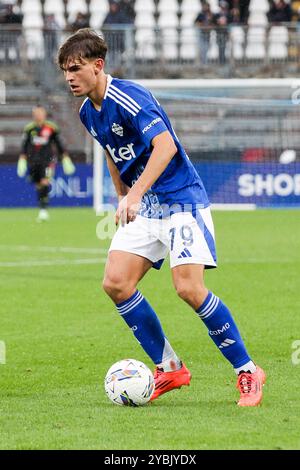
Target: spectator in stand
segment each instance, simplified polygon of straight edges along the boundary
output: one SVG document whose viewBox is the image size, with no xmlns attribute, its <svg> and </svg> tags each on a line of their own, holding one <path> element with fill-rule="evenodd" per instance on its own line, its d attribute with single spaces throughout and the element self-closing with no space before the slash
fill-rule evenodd
<svg viewBox="0 0 300 470">
<path fill-rule="evenodd" d="M 20 48 L 22 37 L 22 26 L 23 16 L 18 6 L 13 4 L 9 4 L 5 5 L 2 5 L 1 12 L 0 23 L 12 27 L 1 31 L 1 43 L 3 44 L 4 54 L 4 61 L 9 62 L 20 62 Z M 12 50 L 13 52 L 12 56 L 11 54 Z"/>
<path fill-rule="evenodd" d="M 57 22 L 54 14 L 45 15 L 44 24 L 44 40 L 46 57 L 50 59 L 53 63 L 55 60 L 55 55 L 57 51 L 58 47 L 58 33 L 61 28 Z"/>
<path fill-rule="evenodd" d="M 127 9 L 123 7 L 123 2 L 114 0 L 109 2 L 109 11 L 103 22 L 104 30 L 114 29 L 114 25 L 131 25 L 133 22 L 132 18 L 130 17 Z M 107 43 L 112 54 L 116 54 L 121 57 L 123 53 L 126 49 L 126 45 L 125 30 L 120 28 L 117 33 L 109 34 L 106 30 L 105 34 Z M 120 74 L 120 71 L 115 73 Z"/>
<path fill-rule="evenodd" d="M 219 50 L 219 61 L 222 66 L 226 63 L 226 48 L 229 34 L 228 29 L 229 24 L 232 23 L 232 16 L 229 9 L 229 5 L 227 1 L 220 1 L 220 9 L 219 13 L 215 14 L 213 18 L 214 20 L 214 24 L 218 27 L 216 28 L 217 38 L 217 42 Z"/>
<path fill-rule="evenodd" d="M 2 17 L 2 23 L 7 24 L 22 24 L 23 18 L 23 16 L 20 10 L 20 8 L 12 3 L 13 4 L 10 4 L 4 5 L 4 8 L 5 12 Z"/>
<path fill-rule="evenodd" d="M 134 23 L 135 15 L 135 11 L 134 6 L 135 0 L 121 0 L 118 2 L 120 6 L 120 10 L 125 13 L 130 24 L 132 24 Z"/>
<path fill-rule="evenodd" d="M 249 10 L 250 0 L 228 0 L 228 4 L 230 12 L 232 16 L 232 22 L 236 24 L 247 24 L 249 15 Z"/>
<path fill-rule="evenodd" d="M 292 18 L 292 10 L 290 4 L 289 4 L 284 0 L 279 0 L 278 4 L 274 1 L 271 2 L 270 9 L 267 15 L 268 19 L 270 23 L 279 23 L 290 22 Z"/>
<path fill-rule="evenodd" d="M 3 22 L 3 19 L 6 14 L 6 5 L 1 2 L 0 3 L 0 24 L 4 23 Z"/>
<path fill-rule="evenodd" d="M 81 12 L 78 12 L 76 16 L 75 21 L 70 25 L 71 31 L 75 32 L 80 29 L 89 27 L 89 19 L 88 15 Z"/>
<path fill-rule="evenodd" d="M 240 17 L 240 21 L 241 23 L 246 25 L 248 23 L 249 11 L 250 0 L 238 0 L 239 5 Z"/>
<path fill-rule="evenodd" d="M 195 20 L 195 25 L 199 27 L 199 34 L 200 52 L 200 56 L 201 64 L 205 65 L 207 62 L 207 56 L 209 48 L 210 42 L 210 38 L 211 30 L 213 23 L 213 16 L 210 5 L 206 1 L 202 5 L 202 11 L 198 15 Z"/>
<path fill-rule="evenodd" d="M 115 1 L 111 1 L 109 5 L 109 11 L 103 22 L 103 26 L 121 24 L 132 24 L 132 20 L 129 15 L 127 11 L 127 10 L 122 8 L 122 3 L 120 2 Z"/>
</svg>

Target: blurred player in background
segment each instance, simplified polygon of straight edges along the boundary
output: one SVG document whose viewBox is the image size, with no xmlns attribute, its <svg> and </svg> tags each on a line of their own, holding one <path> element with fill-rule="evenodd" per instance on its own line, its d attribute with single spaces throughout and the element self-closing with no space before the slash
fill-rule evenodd
<svg viewBox="0 0 300 470">
<path fill-rule="evenodd" d="M 35 106 L 32 112 L 33 121 L 25 126 L 22 147 L 22 152 L 19 158 L 17 168 L 17 173 L 19 177 L 24 177 L 28 172 L 30 181 L 35 184 L 40 211 L 37 220 L 40 221 L 45 221 L 49 219 L 49 215 L 47 210 L 49 203 L 50 182 L 55 170 L 55 160 L 53 156 L 53 146 L 56 146 L 57 153 L 62 162 L 64 173 L 70 175 L 74 173 L 75 168 L 69 156 L 64 149 L 59 134 L 59 127 L 52 121 L 47 120 L 47 113 L 44 107 L 40 106 Z"/>
<path fill-rule="evenodd" d="M 237 376 L 237 387 L 240 393 L 239 406 L 256 406 L 262 401 L 262 387 L 266 377 L 263 370 L 253 362 L 246 349 L 233 317 L 224 303 L 204 286 L 204 269 L 216 267 L 214 232 L 207 195 L 202 182 L 176 135 L 164 110 L 150 92 L 138 84 L 125 80 L 119 80 L 105 74 L 104 69 L 107 46 L 103 39 L 91 30 L 83 29 L 68 38 L 59 50 L 58 62 L 74 96 L 87 96 L 80 109 L 81 121 L 92 135 L 105 148 L 107 162 L 119 199 L 115 223 L 122 222 L 112 241 L 105 270 L 104 289 L 114 302 L 118 311 L 156 367 L 155 374 L 155 389 L 152 400 L 169 391 L 190 383 L 191 373 L 182 362 L 168 341 L 155 311 L 137 288 L 138 283 L 152 266 L 158 270 L 169 252 L 173 281 L 178 295 L 192 307 L 208 329 L 210 337 L 220 351 L 233 367 Z"/>
</svg>

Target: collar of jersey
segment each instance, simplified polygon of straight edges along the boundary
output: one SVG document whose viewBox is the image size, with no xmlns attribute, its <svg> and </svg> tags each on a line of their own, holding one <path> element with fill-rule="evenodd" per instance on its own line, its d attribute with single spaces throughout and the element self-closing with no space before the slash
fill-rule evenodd
<svg viewBox="0 0 300 470">
<path fill-rule="evenodd" d="M 100 110 L 97 110 L 94 106 L 91 100 L 89 100 L 92 108 L 96 113 L 101 113 L 104 107 L 106 98 L 110 87 L 111 81 L 112 83 L 113 77 L 111 75 L 107 75 L 107 82 L 104 96 L 101 108 Z"/>
<path fill-rule="evenodd" d="M 112 76 L 108 74 L 107 77 L 107 83 L 104 97 L 104 101 L 106 99 L 108 91 L 109 91 L 110 86 L 113 79 L 113 77 Z"/>
</svg>

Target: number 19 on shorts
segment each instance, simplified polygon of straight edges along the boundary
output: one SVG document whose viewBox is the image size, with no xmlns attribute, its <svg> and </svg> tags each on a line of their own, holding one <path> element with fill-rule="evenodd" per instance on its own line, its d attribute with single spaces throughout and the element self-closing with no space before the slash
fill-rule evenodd
<svg viewBox="0 0 300 470">
<path fill-rule="evenodd" d="M 192 246 L 194 242 L 193 235 L 193 231 L 191 227 L 187 225 L 184 225 L 180 227 L 181 228 L 175 227 L 171 228 L 169 232 L 170 238 L 170 249 L 172 252 L 174 248 L 174 244 L 176 233 L 177 232 L 179 232 L 179 236 L 180 236 L 184 246 L 188 247 Z"/>
</svg>

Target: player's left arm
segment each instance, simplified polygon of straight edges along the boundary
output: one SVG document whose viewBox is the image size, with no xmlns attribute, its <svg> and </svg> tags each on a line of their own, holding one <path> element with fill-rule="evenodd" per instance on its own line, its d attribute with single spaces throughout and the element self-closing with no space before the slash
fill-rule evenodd
<svg viewBox="0 0 300 470">
<path fill-rule="evenodd" d="M 120 219 L 122 225 L 134 220 L 139 209 L 141 198 L 151 187 L 161 175 L 177 152 L 177 148 L 173 138 L 169 131 L 164 131 L 153 138 L 151 142 L 153 149 L 146 166 L 144 170 L 136 182 L 131 188 L 126 196 L 119 204 L 116 214 L 116 223 L 117 225 Z"/>
<path fill-rule="evenodd" d="M 66 154 L 64 146 L 61 139 L 60 133 L 60 129 L 56 123 L 52 121 L 46 121 L 46 122 L 50 127 L 52 131 L 50 139 L 51 139 L 51 143 L 55 145 L 59 157 L 62 158 L 62 157 L 65 152 Z"/>
<path fill-rule="evenodd" d="M 164 171 L 178 150 L 172 136 L 169 131 L 165 131 L 154 137 L 151 142 L 153 149 L 148 162 L 143 172 L 131 189 L 132 193 L 142 197 L 158 179 Z"/>
<path fill-rule="evenodd" d="M 53 134 L 52 139 L 56 146 L 63 168 L 63 170 L 66 175 L 73 175 L 76 169 L 68 153 L 65 149 L 62 143 L 59 133 L 59 129 L 57 128 L 56 128 Z"/>
</svg>

